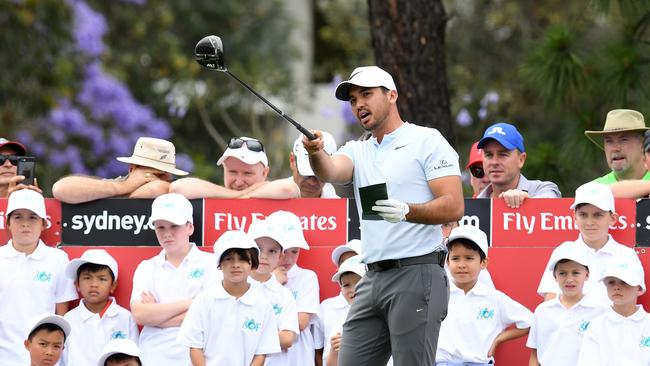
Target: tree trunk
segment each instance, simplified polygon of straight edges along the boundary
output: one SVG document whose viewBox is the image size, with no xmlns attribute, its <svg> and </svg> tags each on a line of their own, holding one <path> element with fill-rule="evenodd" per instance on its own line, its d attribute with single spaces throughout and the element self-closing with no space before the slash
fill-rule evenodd
<svg viewBox="0 0 650 366">
<path fill-rule="evenodd" d="M 455 137 L 450 111 L 449 94 L 447 86 L 445 51 L 445 30 L 447 17 L 441 0 L 368 0 L 372 44 L 377 65 L 385 69 L 394 77 L 399 94 L 398 105 L 402 119 L 419 125 L 437 128 L 454 147 Z"/>
</svg>

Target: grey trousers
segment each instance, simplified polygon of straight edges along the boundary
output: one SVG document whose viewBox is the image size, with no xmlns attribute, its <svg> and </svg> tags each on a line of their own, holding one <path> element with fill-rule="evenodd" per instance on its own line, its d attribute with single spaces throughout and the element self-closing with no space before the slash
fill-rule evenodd
<svg viewBox="0 0 650 366">
<path fill-rule="evenodd" d="M 339 366 L 370 366 L 385 365 L 391 355 L 395 366 L 435 366 L 435 355 L 441 322 L 446 316 L 449 297 L 449 287 L 444 269 L 439 264 L 418 264 L 379 272 L 368 271 L 357 286 L 355 298 L 343 328 L 338 361 Z"/>
</svg>

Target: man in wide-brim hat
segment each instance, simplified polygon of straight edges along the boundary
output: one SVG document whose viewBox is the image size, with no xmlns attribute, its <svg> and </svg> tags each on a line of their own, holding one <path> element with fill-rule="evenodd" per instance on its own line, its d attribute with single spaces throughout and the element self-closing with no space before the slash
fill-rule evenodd
<svg viewBox="0 0 650 366">
<path fill-rule="evenodd" d="M 603 131 L 584 131 L 585 135 L 605 152 L 607 163 L 611 170 L 607 175 L 594 179 L 597 183 L 612 184 L 618 181 L 634 179 L 650 180 L 650 174 L 645 167 L 644 154 L 644 132 L 650 129 L 646 127 L 643 115 L 638 111 L 626 109 L 616 109 L 608 112 Z"/>
<path fill-rule="evenodd" d="M 75 204 L 100 199 L 114 197 L 143 198 L 154 198 L 169 192 L 169 186 L 173 175 L 183 176 L 189 173 L 176 168 L 175 161 L 175 148 L 173 143 L 162 139 L 147 137 L 140 137 L 136 142 L 132 156 L 128 157 L 117 157 L 118 161 L 129 164 L 128 175 L 111 179 L 104 179 L 80 175 L 74 175 L 63 177 L 52 186 L 53 196 L 63 202 Z"/>
</svg>

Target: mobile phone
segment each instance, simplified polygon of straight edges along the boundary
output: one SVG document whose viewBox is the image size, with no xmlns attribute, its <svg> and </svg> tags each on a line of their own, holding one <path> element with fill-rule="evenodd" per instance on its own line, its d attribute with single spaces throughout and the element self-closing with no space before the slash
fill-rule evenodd
<svg viewBox="0 0 650 366">
<path fill-rule="evenodd" d="M 22 156 L 18 158 L 17 175 L 21 175 L 25 176 L 25 180 L 19 183 L 27 185 L 34 185 L 35 169 L 35 158 L 30 156 Z"/>
</svg>

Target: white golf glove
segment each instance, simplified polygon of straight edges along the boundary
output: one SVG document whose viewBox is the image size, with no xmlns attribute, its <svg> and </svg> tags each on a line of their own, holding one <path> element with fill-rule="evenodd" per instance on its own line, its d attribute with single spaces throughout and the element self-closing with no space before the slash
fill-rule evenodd
<svg viewBox="0 0 650 366">
<path fill-rule="evenodd" d="M 391 199 L 385 200 L 377 200 L 371 210 L 378 212 L 379 216 L 380 216 L 385 220 L 392 223 L 397 223 L 406 220 L 406 216 L 410 210 L 408 204 L 402 202 L 397 200 Z"/>
</svg>

